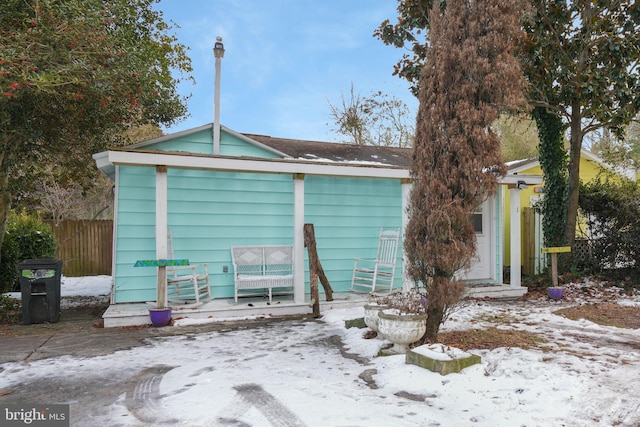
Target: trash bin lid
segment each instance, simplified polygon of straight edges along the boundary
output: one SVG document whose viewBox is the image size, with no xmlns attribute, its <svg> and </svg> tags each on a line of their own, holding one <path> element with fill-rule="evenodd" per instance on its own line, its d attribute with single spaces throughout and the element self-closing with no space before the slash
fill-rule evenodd
<svg viewBox="0 0 640 427">
<path fill-rule="evenodd" d="M 51 258 L 47 259 L 28 259 L 21 262 L 16 266 L 16 270 L 25 270 L 48 269 L 60 269 L 62 265 L 62 260 Z"/>
</svg>

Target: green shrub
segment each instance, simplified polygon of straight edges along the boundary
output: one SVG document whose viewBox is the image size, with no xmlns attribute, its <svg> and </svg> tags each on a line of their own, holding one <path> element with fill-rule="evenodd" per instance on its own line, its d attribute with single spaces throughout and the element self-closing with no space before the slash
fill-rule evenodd
<svg viewBox="0 0 640 427">
<path fill-rule="evenodd" d="M 640 189 L 635 182 L 627 180 L 600 179 L 587 184 L 583 184 L 580 191 L 580 208 L 587 218 L 590 237 L 590 245 L 591 257 L 588 267 L 597 271 L 608 269 L 637 268 L 640 264 Z"/>
<path fill-rule="evenodd" d="M 18 278 L 16 267 L 20 262 L 26 259 L 45 258 L 52 258 L 55 254 L 56 244 L 50 226 L 41 221 L 37 216 L 30 215 L 23 211 L 19 213 L 12 211 L 9 216 L 6 232 L 0 253 L 0 291 L 5 292 L 10 291 L 16 287 Z"/>
<path fill-rule="evenodd" d="M 9 297 L 5 295 L 0 294 L 0 324 L 15 324 L 21 322 L 21 312 L 20 301 Z"/>
</svg>

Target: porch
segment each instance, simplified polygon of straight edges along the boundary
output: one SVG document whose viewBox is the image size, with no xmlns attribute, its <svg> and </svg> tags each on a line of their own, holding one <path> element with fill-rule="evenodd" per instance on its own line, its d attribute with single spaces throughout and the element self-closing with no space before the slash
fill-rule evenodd
<svg viewBox="0 0 640 427">
<path fill-rule="evenodd" d="M 312 310 L 310 303 L 310 295 L 306 294 L 304 303 L 295 302 L 291 295 L 282 295 L 274 294 L 270 305 L 266 296 L 249 296 L 239 298 L 238 303 L 234 303 L 234 298 L 219 298 L 210 300 L 196 307 L 188 305 L 172 305 L 172 319 L 185 318 L 204 321 L 217 321 L 247 319 L 262 317 L 278 317 L 292 315 L 310 314 Z M 150 324 L 148 309 L 155 307 L 155 302 L 150 303 L 129 303 L 113 304 L 103 313 L 104 328 L 146 325 Z M 515 299 L 520 298 L 528 291 L 526 287 L 514 288 L 507 284 L 499 285 L 473 286 L 468 288 L 466 298 Z M 334 300 L 329 302 L 324 300 L 324 294 L 320 293 L 320 310 L 321 314 L 333 309 L 361 307 L 368 301 L 369 295 L 365 293 L 345 292 L 333 293 Z"/>
</svg>

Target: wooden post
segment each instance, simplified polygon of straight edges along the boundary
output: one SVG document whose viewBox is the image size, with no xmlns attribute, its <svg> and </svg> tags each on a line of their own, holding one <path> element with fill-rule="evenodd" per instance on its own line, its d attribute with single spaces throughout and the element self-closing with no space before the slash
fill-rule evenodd
<svg viewBox="0 0 640 427">
<path fill-rule="evenodd" d="M 541 248 L 541 252 L 551 254 L 551 258 L 552 266 L 551 264 L 552 286 L 557 288 L 558 284 L 557 259 L 557 254 L 562 253 L 571 252 L 571 246 L 566 246 L 564 247 L 554 247 L 544 248 L 546 247 Z"/>
<path fill-rule="evenodd" d="M 167 294 L 167 290 L 166 286 L 167 280 L 167 275 L 166 266 L 158 266 L 157 275 L 157 308 L 161 309 L 166 308 Z"/>
<path fill-rule="evenodd" d="M 308 250 L 309 258 L 311 302 L 313 307 L 313 314 L 315 318 L 320 317 L 318 282 L 319 278 L 325 291 L 326 301 L 332 301 L 333 299 L 332 294 L 333 292 L 330 284 L 324 272 L 317 253 L 314 228 L 313 224 L 304 224 L 304 238 L 305 246 Z"/>
<path fill-rule="evenodd" d="M 552 269 L 551 273 L 552 277 L 552 283 L 553 287 L 557 287 L 558 285 L 557 261 L 557 253 L 553 252 L 555 253 L 551 253 L 551 257 Z"/>
<path fill-rule="evenodd" d="M 320 310 L 319 300 L 318 279 L 318 274 L 314 270 L 310 270 L 310 293 L 311 301 L 310 305 L 312 306 L 313 310 L 313 317 L 318 319 L 321 315 Z"/>
</svg>

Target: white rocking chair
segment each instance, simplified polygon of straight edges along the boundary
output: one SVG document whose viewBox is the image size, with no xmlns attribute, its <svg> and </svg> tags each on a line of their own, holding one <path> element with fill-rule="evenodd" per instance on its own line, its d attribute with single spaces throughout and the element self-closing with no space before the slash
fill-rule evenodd
<svg viewBox="0 0 640 427">
<path fill-rule="evenodd" d="M 369 259 L 355 258 L 351 287 L 351 291 L 357 292 L 380 293 L 387 293 L 392 291 L 395 274 L 400 229 L 392 230 L 385 230 L 381 228 L 379 239 L 376 259 Z"/>
<path fill-rule="evenodd" d="M 175 266 L 167 267 L 167 299 L 168 303 L 179 304 L 200 305 L 207 300 L 211 299 L 211 295 L 208 270 L 208 264 L 193 264 L 185 266 Z M 172 259 L 175 259 L 171 228 L 168 231 L 168 248 Z"/>
</svg>

